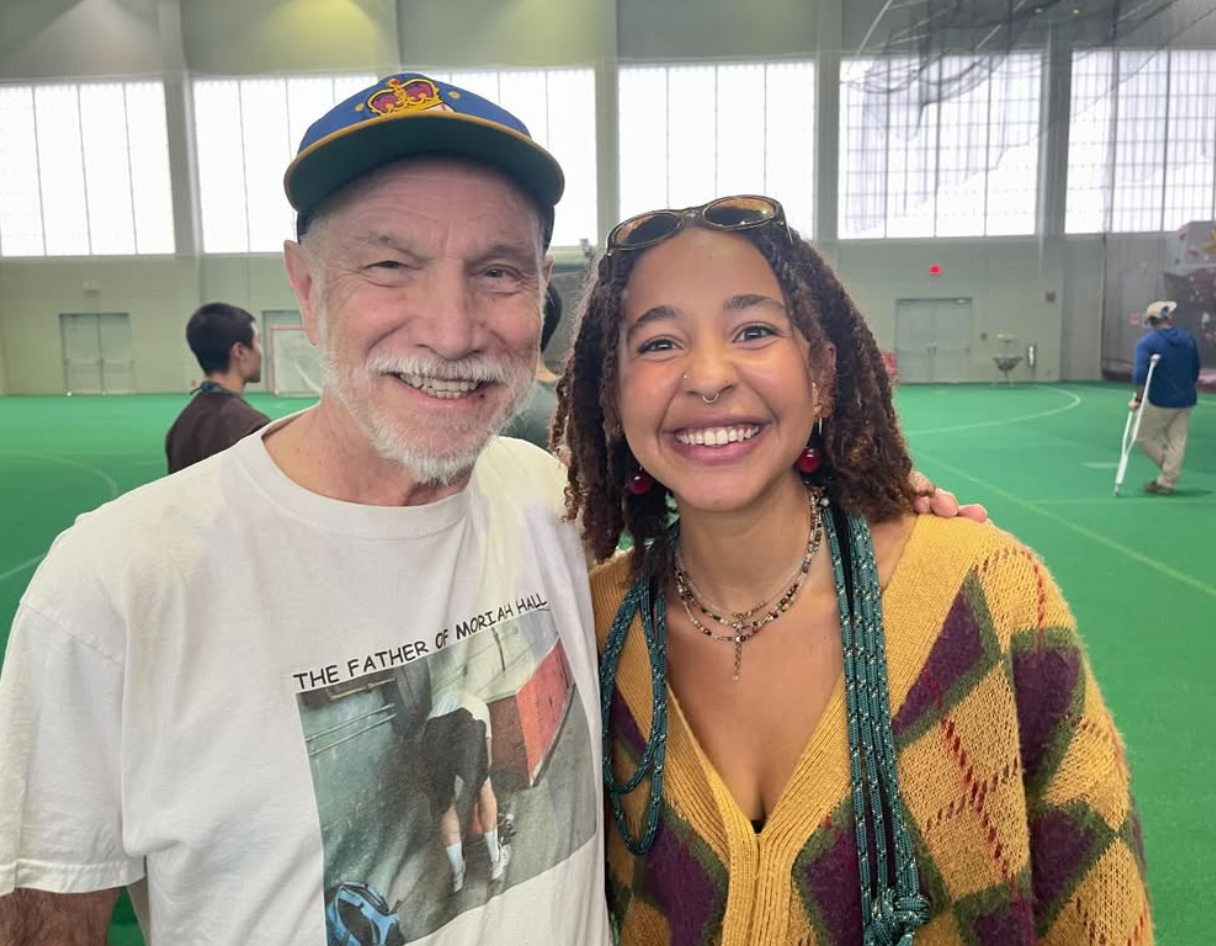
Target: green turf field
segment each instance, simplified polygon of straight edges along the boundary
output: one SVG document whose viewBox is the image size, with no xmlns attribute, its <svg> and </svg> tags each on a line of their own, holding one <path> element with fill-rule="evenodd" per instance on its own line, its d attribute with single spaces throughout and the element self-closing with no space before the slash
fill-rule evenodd
<svg viewBox="0 0 1216 946">
<path fill-rule="evenodd" d="M 1127 388 L 1096 385 L 912 387 L 902 389 L 897 398 L 918 468 L 967 500 L 985 502 L 995 520 L 1037 549 L 1055 573 L 1077 615 L 1100 681 L 1128 745 L 1144 825 L 1159 945 L 1193 946 L 1211 935 L 1202 892 L 1215 880 L 1216 825 L 1209 812 L 1216 776 L 1216 751 L 1208 747 L 1204 726 L 1216 718 L 1216 688 L 1210 682 L 1216 651 L 1216 397 L 1204 396 L 1194 414 L 1181 486 L 1173 497 L 1152 497 L 1139 490 L 1153 468 L 1139 453 L 1133 457 L 1121 499 L 1111 495 L 1126 407 Z M 21 591 L 53 538 L 74 516 L 164 473 L 163 434 L 184 401 L 176 396 L 0 398 L 0 637 L 3 642 Z M 126 906 L 117 916 L 112 941 L 121 946 L 140 942 Z M 270 416 L 282 416 L 307 402 L 251 397 Z"/>
</svg>

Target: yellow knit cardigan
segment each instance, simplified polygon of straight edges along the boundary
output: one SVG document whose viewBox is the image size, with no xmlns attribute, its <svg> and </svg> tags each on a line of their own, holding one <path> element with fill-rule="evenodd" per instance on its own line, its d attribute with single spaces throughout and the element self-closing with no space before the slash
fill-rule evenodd
<svg viewBox="0 0 1216 946">
<path fill-rule="evenodd" d="M 1147 946 L 1153 942 L 1141 838 L 1122 744 L 1096 686 L 1067 606 L 1040 560 L 1017 541 L 990 526 L 920 517 L 883 597 L 890 688 L 900 783 L 932 919 L 916 936 L 916 946 Z M 700 748 L 669 689 L 669 729 L 662 814 L 654 848 L 641 858 L 631 855 L 608 817 L 608 897 L 622 946 L 697 944 L 734 946 L 860 946 L 862 923 L 849 774 L 844 686 L 839 681 L 780 801 L 758 835 Z M 640 621 L 634 618 L 612 695 L 613 761 L 618 781 L 633 773 L 652 720 L 651 676 Z M 600 647 L 629 583 L 627 554 L 593 571 L 592 588 Z M 646 780 L 625 802 L 636 832 L 648 786 Z"/>
</svg>

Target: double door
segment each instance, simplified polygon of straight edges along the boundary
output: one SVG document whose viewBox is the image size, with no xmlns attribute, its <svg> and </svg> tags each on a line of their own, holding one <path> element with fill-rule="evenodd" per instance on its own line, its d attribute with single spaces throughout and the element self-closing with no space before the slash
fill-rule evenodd
<svg viewBox="0 0 1216 946">
<path fill-rule="evenodd" d="M 971 298 L 951 298 L 947 299 L 902 299 L 897 301 L 896 322 L 896 350 L 900 381 L 909 383 L 962 382 L 969 380 L 971 351 L 972 313 Z"/>
<path fill-rule="evenodd" d="M 129 317 L 127 313 L 64 313 L 60 315 L 66 392 L 76 394 L 131 393 L 135 390 L 134 365 Z"/>
</svg>

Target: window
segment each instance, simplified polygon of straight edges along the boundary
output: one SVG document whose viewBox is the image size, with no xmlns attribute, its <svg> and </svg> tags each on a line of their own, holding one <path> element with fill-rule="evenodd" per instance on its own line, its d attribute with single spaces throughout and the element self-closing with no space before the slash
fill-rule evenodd
<svg viewBox="0 0 1216 946">
<path fill-rule="evenodd" d="M 787 62 L 628 67 L 619 72 L 619 136 L 621 217 L 625 218 L 652 209 L 695 206 L 719 196 L 744 193 L 766 194 L 781 201 L 791 225 L 807 236 L 813 232 L 815 76 L 812 62 Z"/>
<path fill-rule="evenodd" d="M 1069 232 L 1149 232 L 1173 230 L 1193 220 L 1211 219 L 1216 210 L 1216 79 L 1216 50 L 1124 50 L 1098 49 L 1074 53 L 1073 61 L 1066 226 Z"/>
<path fill-rule="evenodd" d="M 164 96 L 160 82 L 103 82 L 0 86 L 0 256 L 36 256 L 166 254 L 174 252 L 174 231 Z"/>
<path fill-rule="evenodd" d="M 284 240 L 295 236 L 294 214 L 284 194 L 282 177 L 309 125 L 337 103 L 369 86 L 376 78 L 370 74 L 289 78 L 201 79 L 193 82 L 193 92 L 203 246 L 206 253 L 278 252 Z"/>
<path fill-rule="evenodd" d="M 525 124 L 534 139 L 552 153 L 561 165 L 565 175 L 565 191 L 557 210 L 552 244 L 556 246 L 577 246 L 582 238 L 594 244 L 598 241 L 595 82 L 593 69 L 556 69 L 522 71 L 428 72 L 435 79 L 448 82 L 489 99 L 507 109 Z"/>
<path fill-rule="evenodd" d="M 337 103 L 375 83 L 375 75 L 344 75 L 338 76 L 197 80 L 194 89 L 204 251 L 210 253 L 276 252 L 294 233 L 294 215 L 283 192 L 282 177 L 309 125 Z M 566 172 L 567 187 L 557 215 L 554 245 L 575 245 L 581 236 L 595 240 L 596 216 L 594 71 L 558 69 L 520 72 L 427 73 L 492 99 L 520 117 L 536 139 L 554 153 Z"/>
<path fill-rule="evenodd" d="M 914 58 L 848 59 L 842 64 L 840 164 L 841 200 L 839 229 L 841 238 L 930 237 L 1032 234 L 1035 230 L 1042 61 L 1038 54 L 1015 54 L 998 58 L 951 56 L 929 63 Z"/>
</svg>

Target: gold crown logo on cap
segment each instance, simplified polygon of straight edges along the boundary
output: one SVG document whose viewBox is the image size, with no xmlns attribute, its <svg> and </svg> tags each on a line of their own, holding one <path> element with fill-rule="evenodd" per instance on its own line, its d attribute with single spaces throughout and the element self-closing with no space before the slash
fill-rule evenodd
<svg viewBox="0 0 1216 946">
<path fill-rule="evenodd" d="M 406 111 L 421 111 L 436 108 L 446 108 L 439 93 L 437 85 L 428 79 L 415 78 L 404 81 L 395 77 L 388 80 L 387 86 L 376 89 L 367 99 L 367 107 L 380 116 Z"/>
</svg>

